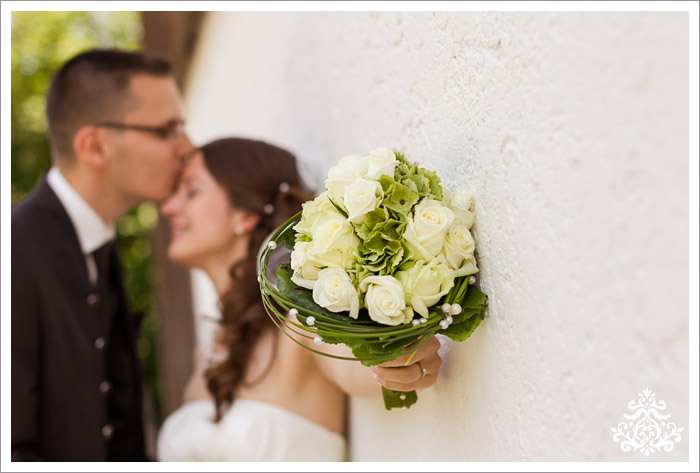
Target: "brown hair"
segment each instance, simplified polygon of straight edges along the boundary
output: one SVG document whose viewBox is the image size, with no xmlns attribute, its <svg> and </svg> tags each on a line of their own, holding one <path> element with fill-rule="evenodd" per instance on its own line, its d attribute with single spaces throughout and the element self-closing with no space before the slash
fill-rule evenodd
<svg viewBox="0 0 700 473">
<path fill-rule="evenodd" d="M 133 75 L 142 74 L 160 77 L 165 77 L 171 75 L 171 64 L 165 59 L 151 53 L 110 49 L 92 49 L 76 55 L 57 70 L 52 77 L 46 100 L 46 113 L 49 139 L 52 144 L 54 160 L 58 157 L 71 160 L 73 156 L 72 142 L 76 132 L 83 126 L 101 121 L 118 120 L 133 104 L 128 91 L 129 81 Z"/>
<path fill-rule="evenodd" d="M 304 188 L 296 167 L 295 157 L 289 152 L 264 142 L 239 138 L 225 138 L 210 143 L 201 148 L 204 163 L 207 169 L 226 192 L 232 205 L 261 215 L 260 221 L 251 233 L 246 257 L 233 265 L 230 271 L 232 282 L 229 290 L 221 297 L 222 313 L 221 323 L 222 331 L 221 342 L 228 352 L 225 360 L 211 365 L 206 371 L 207 386 L 216 401 L 216 421 L 220 420 L 223 410 L 231 404 L 237 387 L 242 383 L 251 352 L 260 336 L 265 330 L 274 326 L 263 307 L 257 280 L 257 256 L 259 248 L 270 233 L 301 209 L 301 204 L 314 196 Z"/>
</svg>

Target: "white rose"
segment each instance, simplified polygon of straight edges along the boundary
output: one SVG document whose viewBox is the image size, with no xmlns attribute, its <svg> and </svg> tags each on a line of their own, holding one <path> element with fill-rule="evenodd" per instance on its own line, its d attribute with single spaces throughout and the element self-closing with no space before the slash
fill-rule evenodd
<svg viewBox="0 0 700 473">
<path fill-rule="evenodd" d="M 310 258 L 307 250 L 309 242 L 296 242 L 293 250 L 291 254 L 291 266 L 294 271 L 291 280 L 297 285 L 309 289 L 313 289 L 315 281 L 317 280 L 321 266 Z"/>
<path fill-rule="evenodd" d="M 311 238 L 312 234 L 311 228 L 315 225 L 316 220 L 329 212 L 333 212 L 339 214 L 329 199 L 329 193 L 324 191 L 312 201 L 308 201 L 302 204 L 302 217 L 299 223 L 295 225 L 294 230 L 310 238 Z"/>
<path fill-rule="evenodd" d="M 365 175 L 365 179 L 376 180 L 383 175 L 388 175 L 393 178 L 395 168 L 398 162 L 393 151 L 385 147 L 381 147 L 370 151 L 368 156 L 366 158 L 368 161 L 368 167 Z"/>
<path fill-rule="evenodd" d="M 413 217 L 409 217 L 404 236 L 406 240 L 407 244 L 414 254 L 414 259 L 421 258 L 431 260 L 441 252 L 447 231 L 452 224 L 454 219 L 454 213 L 440 202 L 436 200 L 425 198 L 416 206 Z"/>
<path fill-rule="evenodd" d="M 377 182 L 359 178 L 345 187 L 344 200 L 344 205 L 348 212 L 348 220 L 352 222 L 361 222 L 366 214 L 376 208 L 383 197 L 383 193 L 381 185 Z"/>
<path fill-rule="evenodd" d="M 413 311 L 405 305 L 404 291 L 402 285 L 393 276 L 369 276 L 360 283 L 360 289 L 365 295 L 365 302 L 371 319 L 382 324 L 394 326 L 410 322 L 413 316 Z"/>
<path fill-rule="evenodd" d="M 419 261 L 409 269 L 405 271 L 400 271 L 396 273 L 396 278 L 400 281 L 403 286 L 406 299 L 413 309 L 423 317 L 428 317 L 429 313 L 429 308 L 437 303 L 442 297 L 448 293 L 453 286 L 455 275 L 453 270 L 449 268 L 441 255 L 429 262 L 423 261 Z"/>
<path fill-rule="evenodd" d="M 465 225 L 457 224 L 451 227 L 446 236 L 443 251 L 446 260 L 452 269 L 457 270 L 459 276 L 473 274 L 478 271 L 475 265 L 475 260 L 473 256 L 475 248 L 475 242 L 470 232 Z"/>
<path fill-rule="evenodd" d="M 340 159 L 337 165 L 333 166 L 328 172 L 327 178 L 325 182 L 326 187 L 333 201 L 342 206 L 342 199 L 344 195 L 346 186 L 353 182 L 356 178 L 364 176 L 367 172 L 368 166 L 368 157 L 361 158 L 353 155 L 349 155 Z"/>
<path fill-rule="evenodd" d="M 311 229 L 311 245 L 307 248 L 308 258 L 321 266 L 341 267 L 348 268 L 354 263 L 354 251 L 357 247 L 358 241 L 348 220 L 334 210 L 329 210 L 316 218 Z"/>
<path fill-rule="evenodd" d="M 359 310 L 359 299 L 357 291 L 353 285 L 349 275 L 342 268 L 327 268 L 322 270 L 318 274 L 318 278 L 313 288 L 313 300 L 320 306 L 332 312 L 336 312 L 348 311 L 351 318 L 357 319 Z"/>
<path fill-rule="evenodd" d="M 312 244 L 313 250 L 322 252 L 331 250 L 338 247 L 344 247 L 352 245 L 353 230 L 348 221 L 341 215 L 335 212 L 327 212 L 317 218 L 311 230 Z"/>
<path fill-rule="evenodd" d="M 309 243 L 307 242 L 296 242 L 293 250 L 291 254 L 291 268 L 295 271 L 300 271 L 306 259 L 306 248 Z"/>
<path fill-rule="evenodd" d="M 476 260 L 474 256 L 469 257 L 471 258 L 466 258 L 462 263 L 461 267 L 455 270 L 455 276 L 458 277 L 471 275 L 477 273 L 479 270 L 477 266 Z"/>
<path fill-rule="evenodd" d="M 461 187 L 455 193 L 445 192 L 445 204 L 455 213 L 455 220 L 463 224 L 467 229 L 471 229 L 473 225 L 475 217 L 474 208 L 474 193 Z"/>
</svg>

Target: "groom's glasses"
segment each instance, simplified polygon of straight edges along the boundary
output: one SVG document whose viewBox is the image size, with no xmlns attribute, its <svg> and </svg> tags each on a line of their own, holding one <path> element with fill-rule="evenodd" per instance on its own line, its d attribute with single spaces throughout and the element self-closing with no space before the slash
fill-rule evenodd
<svg viewBox="0 0 700 473">
<path fill-rule="evenodd" d="M 161 126 L 153 126 L 130 124 L 114 122 L 104 122 L 96 123 L 95 126 L 106 128 L 125 130 L 132 130 L 150 133 L 162 139 L 167 139 L 171 140 L 181 136 L 184 132 L 184 121 L 180 120 L 172 120 Z"/>
</svg>

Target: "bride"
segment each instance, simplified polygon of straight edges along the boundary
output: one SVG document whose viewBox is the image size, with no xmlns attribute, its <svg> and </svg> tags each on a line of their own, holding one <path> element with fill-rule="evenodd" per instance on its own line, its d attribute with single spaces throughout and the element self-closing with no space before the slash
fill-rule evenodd
<svg viewBox="0 0 700 473">
<path fill-rule="evenodd" d="M 302 203 L 314 197 L 304 189 L 296 168 L 295 157 L 288 152 L 264 142 L 227 137 L 205 145 L 189 159 L 176 192 L 162 205 L 162 212 L 170 221 L 173 236 L 168 249 L 169 257 L 178 262 L 204 270 L 211 279 L 220 299 L 222 314 L 211 360 L 203 360 L 199 349 L 195 356 L 195 368 L 184 394 L 184 404 L 166 419 L 160 431 L 157 448 L 160 461 L 344 461 L 346 457 L 346 395 L 381 396 L 380 384 L 390 389 L 405 391 L 426 388 L 435 382 L 441 361 L 437 353 L 439 344 L 434 337 L 423 345 L 407 366 L 406 357 L 371 368 L 364 367 L 359 363 L 324 357 L 310 352 L 279 332 L 265 312 L 260 296 L 256 270 L 257 250 L 271 232 L 300 209 Z M 344 345 L 324 345 L 324 351 L 347 357 L 352 352 Z"/>
</svg>

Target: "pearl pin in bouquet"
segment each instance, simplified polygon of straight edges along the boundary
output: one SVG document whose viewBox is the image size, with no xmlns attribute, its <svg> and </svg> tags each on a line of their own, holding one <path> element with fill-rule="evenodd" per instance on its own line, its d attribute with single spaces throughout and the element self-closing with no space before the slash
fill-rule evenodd
<svg viewBox="0 0 700 473">
<path fill-rule="evenodd" d="M 471 233 L 475 218 L 473 193 L 460 189 L 453 193 L 441 185 L 435 173 L 406 160 L 403 154 L 379 147 L 364 157 L 345 156 L 328 173 L 324 191 L 274 232 L 259 254 L 259 282 L 265 308 L 277 326 L 302 346 L 322 355 L 330 356 L 303 343 L 302 338 L 312 339 L 315 345 L 344 343 L 352 349 L 354 359 L 367 366 L 379 364 L 416 351 L 436 332 L 461 342 L 469 337 L 484 318 L 488 297 L 476 287 L 477 262 L 475 256 L 475 242 Z M 403 393 L 382 388 L 386 408 L 408 407 L 417 401 L 416 392 Z M 276 283 L 270 280 L 270 255 L 283 242 L 290 253 L 290 261 L 276 269 Z"/>
</svg>

